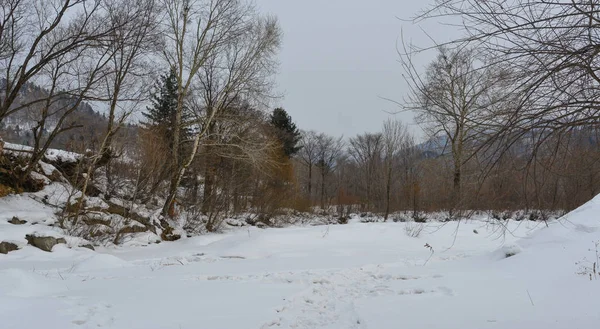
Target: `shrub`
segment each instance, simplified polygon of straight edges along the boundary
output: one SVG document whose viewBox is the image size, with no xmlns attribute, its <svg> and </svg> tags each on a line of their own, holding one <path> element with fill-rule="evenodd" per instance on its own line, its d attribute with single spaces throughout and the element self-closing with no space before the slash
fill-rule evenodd
<svg viewBox="0 0 600 329">
<path fill-rule="evenodd" d="M 0 198 L 3 197 L 10 195 L 15 193 L 14 189 L 11 188 L 11 187 L 1 184 L 0 185 Z"/>
<path fill-rule="evenodd" d="M 540 215 L 539 212 L 535 211 L 531 211 L 533 212 L 530 212 L 528 217 L 530 221 L 536 221 L 540 219 Z"/>
<path fill-rule="evenodd" d="M 205 226 L 208 220 L 208 218 L 204 215 L 202 213 L 199 207 L 191 207 L 186 210 L 183 218 L 184 220 L 183 225 L 183 229 L 189 234 L 201 234 L 205 233 Z"/>
<path fill-rule="evenodd" d="M 591 261 L 585 257 L 580 261 L 575 263 L 580 267 L 577 274 L 582 275 L 589 277 L 590 281 L 594 280 L 598 280 L 600 277 L 600 241 L 595 241 L 593 249 L 589 249 L 587 250 L 593 254 Z"/>
<path fill-rule="evenodd" d="M 412 217 L 414 221 L 414 222 L 419 223 L 426 223 L 427 221 L 427 216 L 424 214 L 418 213 L 420 212 L 415 212 Z"/>
<path fill-rule="evenodd" d="M 338 224 L 342 224 L 343 225 L 348 224 L 350 218 L 351 217 L 347 215 L 343 215 L 339 217 L 337 221 Z"/>
<path fill-rule="evenodd" d="M 392 218 L 393 222 L 407 222 L 409 221 L 409 217 L 407 214 L 401 213 L 396 213 L 392 215 Z"/>
<path fill-rule="evenodd" d="M 522 211 L 517 211 L 515 215 L 515 221 L 521 221 L 525 220 L 526 216 L 524 212 Z"/>
<path fill-rule="evenodd" d="M 297 197 L 292 201 L 291 208 L 299 212 L 310 212 L 311 210 L 311 201 L 307 198 L 301 197 Z"/>
<path fill-rule="evenodd" d="M 414 238 L 418 238 L 421 234 L 425 226 L 421 223 L 409 222 L 407 222 L 404 229 L 407 236 Z"/>
</svg>

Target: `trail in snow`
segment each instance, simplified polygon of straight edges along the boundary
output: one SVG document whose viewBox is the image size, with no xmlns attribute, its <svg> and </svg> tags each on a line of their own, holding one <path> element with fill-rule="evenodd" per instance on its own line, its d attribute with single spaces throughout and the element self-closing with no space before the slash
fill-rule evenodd
<svg viewBox="0 0 600 329">
<path fill-rule="evenodd" d="M 281 327 L 286 328 L 369 328 L 357 311 L 354 303 L 358 298 L 385 296 L 404 296 L 428 294 L 452 294 L 452 289 L 445 287 L 430 288 L 431 280 L 443 277 L 439 274 L 429 278 L 423 278 L 415 276 L 385 274 L 381 266 L 367 266 L 360 268 L 321 272 L 310 272 L 299 274 L 300 277 L 311 278 L 306 283 L 309 287 L 300 293 L 288 299 L 285 305 L 277 309 L 278 316 L 273 320 L 264 324 L 261 328 Z"/>
</svg>

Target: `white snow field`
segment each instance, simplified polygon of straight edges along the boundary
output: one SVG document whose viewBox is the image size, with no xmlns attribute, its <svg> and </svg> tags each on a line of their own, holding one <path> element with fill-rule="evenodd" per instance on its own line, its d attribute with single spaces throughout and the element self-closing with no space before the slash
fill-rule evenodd
<svg viewBox="0 0 600 329">
<path fill-rule="evenodd" d="M 600 196 L 547 228 L 543 223 L 515 222 L 506 223 L 507 235 L 501 236 L 501 226 L 473 220 L 447 224 L 429 223 L 419 238 L 407 237 L 404 223 L 379 223 L 268 229 L 239 229 L 226 234 L 201 236 L 170 243 L 91 250 L 57 244 L 50 254 L 28 246 L 0 257 L 0 329 L 24 328 L 215 329 L 260 328 L 369 328 L 373 329 L 404 328 L 508 329 L 595 328 L 600 324 L 600 275 L 590 277 L 592 263 L 597 258 L 594 242 L 600 240 Z M 43 209 L 19 209 L 19 198 L 12 198 L 13 206 L 0 202 L 0 232 L 10 235 L 5 219 L 17 212 L 22 220 L 42 220 Z"/>
</svg>

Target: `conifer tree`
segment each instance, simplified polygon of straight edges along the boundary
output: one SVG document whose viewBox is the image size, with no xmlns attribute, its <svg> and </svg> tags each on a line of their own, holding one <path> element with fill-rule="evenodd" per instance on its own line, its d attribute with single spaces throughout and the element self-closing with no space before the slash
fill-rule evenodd
<svg viewBox="0 0 600 329">
<path fill-rule="evenodd" d="M 156 84 L 156 90 L 151 96 L 151 106 L 146 108 L 146 112 L 143 114 L 147 120 L 144 124 L 148 128 L 158 128 L 164 134 L 165 142 L 172 148 L 173 135 L 176 111 L 177 111 L 178 85 L 176 71 L 172 68 L 169 73 L 161 76 Z M 189 129 L 182 128 L 181 131 L 182 136 L 180 140 L 184 141 L 189 134 Z"/>
<path fill-rule="evenodd" d="M 284 153 L 288 157 L 290 157 L 297 153 L 301 148 L 298 144 L 301 138 L 299 129 L 297 127 L 293 122 L 291 116 L 282 108 L 276 108 L 270 116 L 270 123 L 276 130 L 278 139 L 280 140 Z"/>
</svg>

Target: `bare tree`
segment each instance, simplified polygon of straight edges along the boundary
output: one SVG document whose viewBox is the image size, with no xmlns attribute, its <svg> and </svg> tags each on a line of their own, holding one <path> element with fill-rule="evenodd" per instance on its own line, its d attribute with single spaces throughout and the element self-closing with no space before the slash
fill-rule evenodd
<svg viewBox="0 0 600 329">
<path fill-rule="evenodd" d="M 206 65 L 198 72 L 198 99 L 191 107 L 195 121 L 200 133 L 196 138 L 205 137 L 204 144 L 208 150 L 204 153 L 210 158 L 216 153 L 209 150 L 218 146 L 218 134 L 217 127 L 220 121 L 226 120 L 232 113 L 247 110 L 254 106 L 258 107 L 267 99 L 271 97 L 272 89 L 272 79 L 276 66 L 274 56 L 280 44 L 280 32 L 277 21 L 272 18 L 262 18 L 251 14 L 240 29 L 238 35 L 234 37 L 207 61 Z M 215 166 L 208 158 L 204 180 L 204 201 L 203 212 L 207 212 L 213 195 L 214 176 Z M 244 151 L 249 154 L 258 155 L 257 149 L 268 149 L 268 144 L 263 147 L 250 144 L 237 144 L 239 147 L 254 145 Z"/>
<path fill-rule="evenodd" d="M 302 164 L 308 169 L 307 174 L 307 195 L 309 200 L 312 200 L 312 195 L 313 167 L 316 163 L 317 159 L 318 139 L 317 136 L 318 136 L 317 132 L 313 131 L 301 131 L 301 137 L 300 144 L 301 148 L 299 152 L 299 158 Z"/>
<path fill-rule="evenodd" d="M 376 190 L 380 181 L 377 176 L 381 172 L 380 170 L 383 146 L 383 138 L 381 133 L 366 133 L 350 139 L 350 143 L 348 152 L 357 164 L 361 171 L 360 177 L 361 177 L 364 193 L 364 203 L 367 210 L 372 210 L 376 196 Z"/>
<path fill-rule="evenodd" d="M 28 164 L 19 172 L 20 182 L 27 178 L 55 138 L 66 131 L 75 128 L 77 124 L 67 124 L 67 119 L 86 99 L 105 74 L 113 51 L 100 46 L 120 25 L 104 24 L 103 19 L 105 13 L 102 1 L 57 1 L 15 0 L 5 2 L 0 20 L 0 69 L 2 91 L 0 95 L 0 122 L 12 114 L 25 110 L 35 113 L 36 124 L 33 128 L 33 148 Z M 29 100 L 19 99 L 21 90 L 34 82 L 42 90 Z M 54 124 L 49 125 L 50 118 Z"/>
<path fill-rule="evenodd" d="M 256 91 L 267 74 L 272 67 L 268 65 L 279 46 L 280 35 L 277 23 L 274 19 L 260 19 L 253 7 L 241 0 L 213 0 L 206 2 L 188 0 L 164 1 L 167 14 L 167 49 L 174 49 L 174 52 L 165 51 L 164 56 L 169 64 L 176 69 L 179 85 L 177 109 L 173 130 L 174 135 L 172 161 L 174 162 L 169 192 L 161 214 L 166 216 L 174 201 L 182 178 L 196 156 L 202 140 L 208 134 L 214 118 L 233 101 Z M 179 155 L 180 132 L 183 125 L 182 118 L 185 101 L 195 110 L 196 117 L 194 137 L 188 154 L 183 157 Z M 204 97 L 194 100 L 193 88 L 203 86 L 202 77 L 208 77 L 213 85 L 209 86 L 211 97 Z M 204 96 L 204 90 L 198 90 Z"/>
<path fill-rule="evenodd" d="M 571 1 L 553 0 L 540 1 L 530 0 L 506 1 L 502 0 L 479 1 L 475 0 L 438 0 L 415 19 L 419 21 L 433 19 L 438 20 L 446 18 L 450 21 L 458 24 L 466 34 L 462 38 L 449 42 L 449 46 L 469 44 L 483 52 L 488 59 L 488 65 L 495 67 L 509 67 L 516 73 L 513 90 L 522 98 L 503 113 L 501 133 L 507 136 L 509 146 L 534 131 L 540 136 L 535 142 L 539 146 L 552 134 L 582 126 L 595 126 L 600 118 L 598 107 L 600 100 L 600 77 L 597 73 L 600 63 L 598 57 L 600 37 L 596 32 L 599 19 L 600 4 L 594 0 Z"/>
<path fill-rule="evenodd" d="M 81 56 L 83 51 L 113 33 L 115 26 L 104 26 L 100 20 L 103 10 L 101 1 L 70 0 L 72 1 L 54 0 L 8 0 L 2 2 L 2 14 L 0 18 L 0 65 L 2 92 L 0 96 L 0 123 L 11 114 L 36 104 L 43 104 L 48 102 L 46 98 L 24 103 L 16 102 L 23 87 L 29 82 L 34 82 L 49 90 L 49 94 L 55 98 L 62 96 L 75 96 L 86 86 L 81 86 L 75 91 L 67 88 L 71 85 L 56 86 L 57 74 L 62 78 L 72 73 L 65 70 L 66 61 L 74 61 Z"/>
<path fill-rule="evenodd" d="M 197 73 L 206 64 L 210 57 L 232 37 L 230 30 L 237 34 L 238 20 L 245 15 L 241 11 L 239 1 L 231 0 L 217 0 L 206 2 L 187 0 L 179 0 L 173 1 L 163 0 L 163 9 L 166 14 L 164 31 L 165 37 L 165 48 L 163 52 L 163 56 L 176 75 L 178 87 L 176 113 L 173 121 L 172 166 L 172 171 L 168 195 L 162 210 L 162 215 L 167 216 L 174 203 L 179 185 L 186 170 L 191 164 L 196 154 L 192 154 L 183 161 L 180 153 L 181 133 L 184 124 L 183 115 Z M 197 150 L 199 143 L 199 136 L 195 141 L 193 149 Z"/>
<path fill-rule="evenodd" d="M 344 143 L 343 142 L 342 137 L 336 138 L 322 133 L 316 136 L 316 154 L 317 158 L 316 165 L 319 168 L 321 175 L 320 199 L 321 209 L 325 209 L 326 189 L 326 180 L 336 167 L 336 162 L 343 150 Z"/>
<path fill-rule="evenodd" d="M 483 61 L 479 60 L 475 51 L 467 48 L 448 49 L 440 46 L 437 58 L 427 68 L 424 75 L 420 75 L 417 69 L 413 64 L 411 55 L 403 55 L 401 61 L 410 90 L 406 102 L 403 106 L 405 110 L 411 110 L 417 113 L 416 120 L 426 128 L 432 137 L 440 138 L 443 148 L 449 145 L 453 168 L 453 184 L 452 207 L 458 207 L 462 199 L 461 191 L 465 164 L 475 156 L 480 146 L 485 144 L 487 136 L 490 136 L 490 123 L 495 118 L 491 115 L 497 104 L 504 100 L 504 93 L 500 91 L 501 82 L 506 81 L 507 73 L 486 65 Z"/>
<path fill-rule="evenodd" d="M 412 147 L 410 140 L 410 136 L 406 126 L 399 121 L 387 119 L 384 123 L 382 132 L 383 144 L 383 162 L 385 193 L 385 205 L 384 220 L 387 221 L 390 211 L 391 195 L 393 185 L 397 177 L 396 173 L 400 168 L 400 156 L 406 156 L 405 151 L 407 148 Z"/>
<path fill-rule="evenodd" d="M 405 192 L 403 196 L 407 207 L 413 211 L 413 217 L 417 217 L 419 213 L 421 192 L 422 169 L 421 163 L 424 157 L 420 149 L 417 145 L 413 136 L 409 135 L 404 141 L 401 148 L 400 157 L 400 168 L 403 173 L 402 178 Z"/>
<path fill-rule="evenodd" d="M 279 150 L 278 145 L 269 133 L 262 112 L 254 109 L 247 104 L 232 104 L 230 108 L 222 109 L 220 115 L 213 120 L 210 134 L 202 141 L 203 149 L 199 152 L 199 156 L 204 158 L 204 195 L 202 199 L 202 213 L 211 216 L 215 210 L 224 209 L 217 204 L 226 202 L 227 208 L 232 203 L 236 206 L 240 189 L 257 177 L 251 177 L 250 173 L 268 172 L 273 167 L 280 165 L 272 156 Z M 209 221 L 205 227 L 210 231 L 217 228 Z M 242 181 L 235 181 L 236 177 Z M 248 182 L 243 181 L 243 176 Z"/>
<path fill-rule="evenodd" d="M 153 0 L 140 1 L 134 0 L 117 1 L 113 0 L 104 0 L 103 7 L 106 14 L 105 24 L 115 27 L 112 33 L 103 42 L 103 48 L 110 49 L 111 56 L 110 62 L 105 69 L 107 73 L 103 76 L 103 80 L 91 95 L 96 102 L 108 104 L 107 126 L 98 149 L 95 154 L 89 155 L 86 175 L 81 190 L 82 196 L 79 200 L 76 212 L 75 223 L 82 208 L 85 194 L 94 172 L 98 167 L 106 165 L 115 155 L 113 140 L 132 112 L 137 109 L 148 93 L 149 68 L 148 61 L 150 53 L 155 50 L 156 42 L 157 23 L 155 15 L 156 7 Z"/>
</svg>

